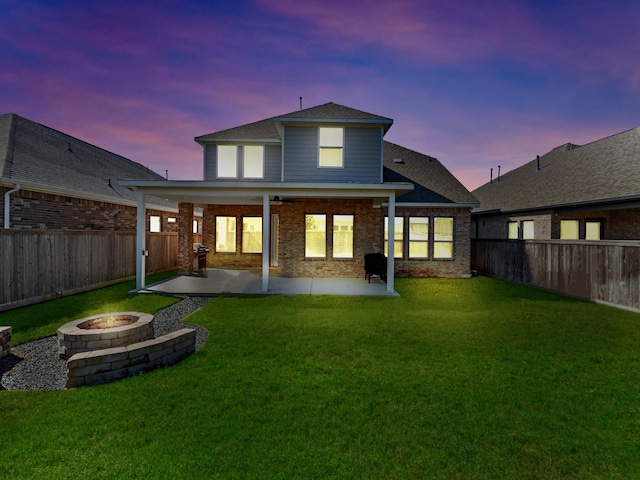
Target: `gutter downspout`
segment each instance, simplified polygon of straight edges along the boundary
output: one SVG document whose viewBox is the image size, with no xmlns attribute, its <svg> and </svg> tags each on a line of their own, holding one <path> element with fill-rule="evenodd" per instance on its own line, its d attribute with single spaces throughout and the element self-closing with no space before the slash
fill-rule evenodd
<svg viewBox="0 0 640 480">
<path fill-rule="evenodd" d="M 4 229 L 10 229 L 10 196 L 14 193 L 18 192 L 21 188 L 20 184 L 16 184 L 15 188 L 5 192 L 4 201 Z"/>
</svg>

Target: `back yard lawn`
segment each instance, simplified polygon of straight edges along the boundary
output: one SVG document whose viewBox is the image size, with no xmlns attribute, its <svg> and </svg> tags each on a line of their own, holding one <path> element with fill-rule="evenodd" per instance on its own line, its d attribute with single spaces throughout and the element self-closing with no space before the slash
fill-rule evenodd
<svg viewBox="0 0 640 480">
<path fill-rule="evenodd" d="M 640 466 L 640 318 L 638 314 L 578 301 L 534 289 L 480 277 L 467 280 L 396 279 L 401 298 L 307 297 L 215 298 L 188 319 L 209 329 L 210 335 L 203 349 L 174 367 L 108 384 L 56 392 L 0 392 L 2 475 L 11 478 L 265 478 L 637 478 Z"/>
</svg>

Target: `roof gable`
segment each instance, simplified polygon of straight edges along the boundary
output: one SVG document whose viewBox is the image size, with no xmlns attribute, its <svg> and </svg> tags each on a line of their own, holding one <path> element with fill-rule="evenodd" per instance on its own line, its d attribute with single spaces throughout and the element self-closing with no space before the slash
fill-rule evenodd
<svg viewBox="0 0 640 480">
<path fill-rule="evenodd" d="M 281 136 L 278 126 L 284 123 L 341 123 L 370 124 L 383 126 L 386 132 L 393 122 L 391 119 L 330 102 L 325 104 L 305 109 L 231 128 L 195 137 L 195 142 L 202 143 L 220 141 L 281 141 Z"/>
<path fill-rule="evenodd" d="M 553 149 L 540 157 L 539 167 L 536 158 L 473 191 L 474 195 L 480 200 L 481 206 L 473 212 L 498 211 L 505 212 L 547 208 L 571 205 L 608 202 L 618 200 L 640 198 L 640 126 L 581 146 L 568 143 Z"/>
</svg>

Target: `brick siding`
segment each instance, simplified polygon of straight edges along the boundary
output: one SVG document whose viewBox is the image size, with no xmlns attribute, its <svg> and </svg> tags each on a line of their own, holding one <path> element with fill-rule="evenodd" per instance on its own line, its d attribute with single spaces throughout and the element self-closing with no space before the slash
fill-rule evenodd
<svg viewBox="0 0 640 480">
<path fill-rule="evenodd" d="M 364 254 L 383 251 L 383 228 L 386 209 L 374 208 L 372 199 L 297 199 L 293 202 L 271 206 L 271 214 L 279 214 L 279 265 L 276 272 L 285 277 L 357 277 L 364 276 Z M 262 216 L 262 206 L 209 205 L 204 211 L 202 236 L 204 245 L 209 248 L 208 266 L 218 268 L 260 268 L 262 264 L 262 254 L 242 254 L 242 216 Z M 454 218 L 454 258 L 450 260 L 440 260 L 396 259 L 396 276 L 467 276 L 470 271 L 470 209 L 422 209 L 397 207 L 396 216 L 449 216 Z M 305 258 L 305 214 L 325 214 L 327 222 L 327 256 L 323 258 Z M 354 255 L 352 259 L 332 258 L 333 244 L 333 218 L 335 214 L 354 215 Z M 236 218 L 236 253 L 216 252 L 215 216 L 230 216 Z"/>
<path fill-rule="evenodd" d="M 11 228 L 18 229 L 63 230 L 136 231 L 136 207 L 80 198 L 57 195 L 31 191 L 27 189 L 23 189 L 11 195 L 11 209 L 10 214 Z M 178 232 L 177 223 L 169 223 L 168 219 L 178 214 L 147 208 L 147 231 L 149 227 L 149 217 L 153 215 L 160 216 L 162 220 L 162 232 Z M 4 194 L 10 188 L 0 187 L 0 212 L 4 212 Z"/>
</svg>

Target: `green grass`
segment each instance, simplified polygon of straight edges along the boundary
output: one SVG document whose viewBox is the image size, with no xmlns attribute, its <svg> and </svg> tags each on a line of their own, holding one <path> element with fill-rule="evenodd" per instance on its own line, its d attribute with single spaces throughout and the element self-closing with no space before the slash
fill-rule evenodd
<svg viewBox="0 0 640 480">
<path fill-rule="evenodd" d="M 286 297 L 214 299 L 188 319 L 209 329 L 210 335 L 203 349 L 174 367 L 108 384 L 56 392 L 0 392 L 2 472 L 8 478 L 440 478 L 576 478 L 637 478 L 640 467 L 640 320 L 637 314 L 567 298 L 542 291 L 481 277 L 468 280 L 396 279 L 401 298 Z"/>
<path fill-rule="evenodd" d="M 173 297 L 163 297 L 155 295 L 131 295 L 127 293 L 135 288 L 135 281 L 130 281 L 72 296 L 57 299 L 34 305 L 5 312 L 0 312 L 0 326 L 12 325 L 12 346 L 54 334 L 58 327 L 69 321 L 80 318 L 106 312 L 131 311 L 140 311 L 150 313 L 154 313 L 179 301 Z M 175 275 L 175 271 L 161 274 L 147 278 L 147 285 Z"/>
</svg>

